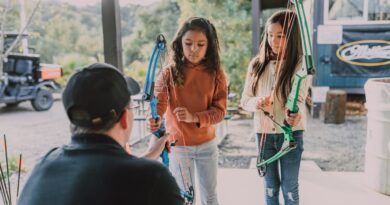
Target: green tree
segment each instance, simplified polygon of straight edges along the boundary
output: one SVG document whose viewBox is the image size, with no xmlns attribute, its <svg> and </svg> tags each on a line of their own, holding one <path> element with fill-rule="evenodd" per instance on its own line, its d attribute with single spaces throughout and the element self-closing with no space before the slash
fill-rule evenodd
<svg viewBox="0 0 390 205">
<path fill-rule="evenodd" d="M 137 5 L 126 5 L 128 6 L 121 7 L 120 10 L 121 18 L 122 30 L 121 32 L 123 37 L 130 36 L 133 32 L 134 30 L 136 25 L 135 21 L 137 14 L 138 9 L 141 7 Z"/>
<path fill-rule="evenodd" d="M 246 0 L 163 0 L 149 7 L 130 5 L 121 7 L 121 21 L 122 27 L 124 64 L 128 71 L 142 79 L 148 63 L 155 41 L 156 36 L 160 33 L 164 34 L 168 43 L 171 41 L 179 25 L 190 16 L 203 16 L 208 18 L 215 24 L 220 38 L 221 46 L 222 63 L 229 76 L 231 92 L 241 93 L 245 74 L 251 55 L 251 44 L 250 17 L 251 2 Z M 103 61 L 103 37 L 101 21 L 101 9 L 100 4 L 84 7 L 78 7 L 55 0 L 43 1 L 28 31 L 33 37 L 29 43 L 35 47 L 35 53 L 41 54 L 41 61 L 48 63 L 59 63 L 65 66 L 67 74 L 80 64 L 96 61 Z M 7 21 L 7 28 L 17 30 L 14 25 L 18 25 L 18 12 L 14 9 L 9 12 L 10 17 Z"/>
<path fill-rule="evenodd" d="M 136 23 L 136 28 L 130 37 L 129 37 L 124 40 L 125 60 L 126 58 L 125 65 L 131 65 L 133 62 L 138 61 L 137 66 L 141 61 L 146 63 L 149 59 L 154 46 L 157 35 L 162 33 L 166 38 L 168 44 L 173 37 L 177 28 L 177 21 L 179 17 L 180 13 L 180 9 L 177 3 L 169 0 L 162 0 L 161 2 L 151 7 L 147 8 L 146 7 L 138 9 L 137 18 L 135 19 Z"/>
<path fill-rule="evenodd" d="M 83 8 L 82 12 L 80 8 L 66 4 L 56 2 L 46 2 L 40 9 L 37 19 L 32 27 L 36 33 L 35 32 L 36 39 L 35 43 L 36 47 L 36 52 L 40 54 L 42 62 L 55 63 L 53 58 L 73 53 L 78 53 L 79 55 L 92 56 L 97 60 L 99 60 L 99 56 L 103 53 L 103 42 L 101 27 L 101 20 L 101 14 L 97 10 L 90 7 Z"/>
</svg>

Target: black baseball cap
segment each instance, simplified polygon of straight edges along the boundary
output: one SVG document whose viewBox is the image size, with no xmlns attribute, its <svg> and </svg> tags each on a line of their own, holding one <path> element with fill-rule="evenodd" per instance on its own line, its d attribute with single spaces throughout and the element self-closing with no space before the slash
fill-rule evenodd
<svg viewBox="0 0 390 205">
<path fill-rule="evenodd" d="M 139 84 L 132 77 L 125 77 L 118 69 L 111 65 L 103 63 L 95 63 L 88 66 L 77 72 L 71 76 L 62 95 L 62 99 L 64 107 L 69 118 L 72 123 L 79 126 L 91 128 L 97 128 L 104 125 L 110 121 L 118 121 L 124 109 L 130 101 L 130 96 L 133 95 L 138 94 L 140 90 Z"/>
</svg>

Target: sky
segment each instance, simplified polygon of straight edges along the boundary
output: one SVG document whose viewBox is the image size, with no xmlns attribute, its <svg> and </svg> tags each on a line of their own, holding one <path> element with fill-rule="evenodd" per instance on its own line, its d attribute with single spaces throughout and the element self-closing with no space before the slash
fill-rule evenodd
<svg viewBox="0 0 390 205">
<path fill-rule="evenodd" d="M 96 4 L 101 2 L 101 0 L 61 0 L 62 2 L 66 2 L 70 4 L 76 5 L 77 6 L 83 6 Z M 131 3 L 131 4 L 148 5 L 149 5 L 155 2 L 156 2 L 161 0 L 119 0 L 120 5 L 123 5 Z"/>
</svg>

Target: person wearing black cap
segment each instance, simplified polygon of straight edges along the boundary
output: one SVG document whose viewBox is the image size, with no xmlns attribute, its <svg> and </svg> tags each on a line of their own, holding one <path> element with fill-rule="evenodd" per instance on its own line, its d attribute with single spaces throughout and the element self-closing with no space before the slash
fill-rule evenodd
<svg viewBox="0 0 390 205">
<path fill-rule="evenodd" d="M 72 139 L 70 143 L 59 148 L 55 148 L 48 152 L 35 167 L 24 187 L 18 201 L 18 205 L 81 205 L 90 204 L 97 205 L 137 204 L 144 205 L 165 204 L 176 205 L 184 203 L 175 180 L 170 173 L 162 164 L 152 160 L 138 158 L 128 153 L 126 147 L 132 128 L 133 116 L 130 96 L 138 93 L 140 89 L 138 84 L 130 77 L 125 77 L 114 67 L 107 64 L 97 63 L 89 66 L 74 74 L 69 80 L 62 97 L 64 108 L 71 123 Z M 167 136 L 157 139 L 153 136 L 146 157 L 150 159 L 157 159 L 166 144 Z"/>
</svg>

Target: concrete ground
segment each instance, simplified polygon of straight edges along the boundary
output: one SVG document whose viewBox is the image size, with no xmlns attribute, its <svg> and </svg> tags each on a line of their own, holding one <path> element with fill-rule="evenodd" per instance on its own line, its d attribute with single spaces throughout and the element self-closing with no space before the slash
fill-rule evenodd
<svg viewBox="0 0 390 205">
<path fill-rule="evenodd" d="M 303 161 L 300 174 L 300 204 L 303 205 L 390 205 L 390 196 L 379 193 L 369 188 L 365 182 L 366 178 L 363 172 L 323 172 L 311 161 Z M 264 204 L 263 178 L 259 177 L 255 168 L 249 169 L 219 169 L 218 183 L 218 194 L 221 205 L 259 205 Z M 282 197 L 279 203 L 284 204 Z"/>
</svg>

